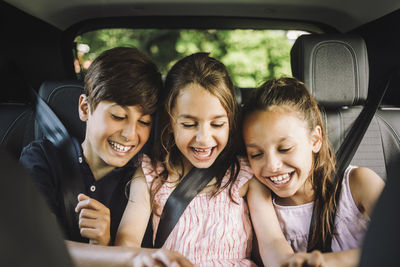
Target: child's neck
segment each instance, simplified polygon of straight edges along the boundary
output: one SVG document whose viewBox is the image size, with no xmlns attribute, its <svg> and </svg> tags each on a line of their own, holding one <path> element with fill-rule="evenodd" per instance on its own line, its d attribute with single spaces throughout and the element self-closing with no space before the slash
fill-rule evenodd
<svg viewBox="0 0 400 267">
<path fill-rule="evenodd" d="M 83 154 L 84 157 L 87 164 L 88 164 L 91 171 L 96 182 L 97 181 L 99 180 L 103 177 L 108 173 L 112 171 L 115 167 L 107 164 L 97 156 L 94 155 L 93 151 L 87 148 L 87 143 L 83 142 L 82 144 Z"/>
<path fill-rule="evenodd" d="M 214 192 L 214 187 L 216 183 L 216 179 L 214 177 L 203 189 L 200 193 L 207 193 Z M 182 177 L 185 177 L 190 171 L 194 166 L 190 163 L 190 161 L 185 158 L 183 160 L 183 168 L 184 168 Z M 182 174 L 182 170 L 175 170 L 178 171 L 173 174 L 170 174 L 170 182 L 176 182 L 179 178 L 177 174 L 178 172 Z"/>
<path fill-rule="evenodd" d="M 282 206 L 296 206 L 306 204 L 312 202 L 314 199 L 314 191 L 311 183 L 307 180 L 302 187 L 299 188 L 295 194 L 289 197 L 284 197 L 284 198 L 277 196 L 275 198 L 275 203 Z"/>
</svg>

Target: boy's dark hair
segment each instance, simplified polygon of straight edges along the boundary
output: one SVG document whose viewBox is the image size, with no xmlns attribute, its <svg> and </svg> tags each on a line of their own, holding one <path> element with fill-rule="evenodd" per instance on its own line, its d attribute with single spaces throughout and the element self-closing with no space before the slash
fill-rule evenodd
<svg viewBox="0 0 400 267">
<path fill-rule="evenodd" d="M 89 68 L 85 77 L 85 94 L 88 96 L 91 113 L 96 108 L 100 101 L 106 100 L 111 101 L 123 106 L 129 106 L 140 105 L 144 114 L 152 114 L 156 111 L 159 91 L 162 87 L 162 82 L 161 75 L 156 66 L 149 58 L 137 49 L 132 47 L 117 47 L 105 51 L 98 56 L 92 63 Z"/>
</svg>

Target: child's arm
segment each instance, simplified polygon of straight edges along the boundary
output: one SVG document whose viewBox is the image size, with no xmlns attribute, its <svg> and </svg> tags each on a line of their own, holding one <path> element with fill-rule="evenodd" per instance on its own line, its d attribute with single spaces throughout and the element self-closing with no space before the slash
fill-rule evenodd
<svg viewBox="0 0 400 267">
<path fill-rule="evenodd" d="M 352 249 L 344 251 L 327 253 L 321 253 L 320 251 L 316 250 L 310 253 L 296 253 L 292 255 L 283 261 L 282 261 L 280 265 L 281 267 L 304 266 L 314 267 L 315 266 L 332 267 L 341 266 L 339 267 L 352 266 L 357 266 L 360 253 L 360 249 Z"/>
<path fill-rule="evenodd" d="M 385 185 L 384 181 L 372 170 L 364 167 L 358 167 L 360 168 L 353 169 L 350 173 L 349 181 L 350 185 L 350 189 L 355 203 L 359 210 L 365 217 L 370 218 L 375 204 L 381 193 Z"/>
<path fill-rule="evenodd" d="M 130 185 L 130 192 L 129 199 L 120 223 L 116 236 L 115 245 L 119 245 L 133 247 L 140 247 L 151 214 L 150 193 L 147 183 L 141 168 L 138 168 L 134 175 Z"/>
<path fill-rule="evenodd" d="M 253 226 L 255 230 L 261 257 L 265 266 L 279 266 L 279 264 L 284 259 L 293 254 L 293 250 L 288 243 L 285 238 L 280 227 L 272 202 L 271 192 L 267 187 L 260 183 L 257 179 L 253 178 L 249 183 L 247 198 Z"/>
<path fill-rule="evenodd" d="M 67 241 L 66 242 L 67 247 L 76 267 L 104 267 L 147 266 L 175 266 L 188 267 L 193 266 L 187 259 L 177 252 L 165 250 L 166 249 L 156 249 L 134 248 L 111 246 L 104 246 L 100 245 L 94 246 L 89 244 Z"/>
</svg>

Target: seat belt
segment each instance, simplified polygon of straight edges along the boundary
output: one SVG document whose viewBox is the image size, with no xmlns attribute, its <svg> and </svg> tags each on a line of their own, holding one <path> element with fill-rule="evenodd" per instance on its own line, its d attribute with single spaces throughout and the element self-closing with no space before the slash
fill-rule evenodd
<svg viewBox="0 0 400 267">
<path fill-rule="evenodd" d="M 197 194 L 216 176 L 219 164 L 216 161 L 211 167 L 204 169 L 200 169 L 193 167 L 189 172 L 179 183 L 167 200 L 162 212 L 156 235 L 154 247 L 157 248 L 161 248 L 172 231 L 184 211 L 188 205 Z"/>
<path fill-rule="evenodd" d="M 342 182 L 344 173 L 354 156 L 377 110 L 378 109 L 385 94 L 392 81 L 392 75 L 381 92 L 377 91 L 373 94 L 370 94 L 367 99 L 366 104 L 354 122 L 343 142 L 340 146 L 336 154 L 337 160 L 337 178 L 338 188 L 335 197 L 336 203 L 338 203 L 341 190 Z M 310 243 L 312 238 L 312 232 L 315 222 L 315 204 L 314 206 L 309 231 L 307 251 L 308 252 L 315 250 L 319 250 L 322 252 L 331 252 L 332 235 L 328 235 L 326 240 L 319 243 L 314 247 L 310 247 Z M 334 226 L 336 216 L 333 216 L 333 220 L 332 225 Z M 335 209 L 334 214 L 338 211 Z"/>
<path fill-rule="evenodd" d="M 63 195 L 65 220 L 67 233 L 65 233 L 68 239 L 74 240 L 82 242 L 87 242 L 87 240 L 80 235 L 80 230 L 78 224 L 79 217 L 75 210 L 75 208 L 78 202 L 77 197 L 79 193 L 84 192 L 85 187 L 81 178 L 78 159 L 79 144 L 77 140 L 71 137 L 63 124 L 57 116 L 44 100 L 35 91 L 32 87 L 30 89 L 31 97 L 36 108 L 36 120 L 42 130 L 44 135 L 60 152 L 61 164 L 58 169 L 61 176 L 61 188 Z"/>
</svg>

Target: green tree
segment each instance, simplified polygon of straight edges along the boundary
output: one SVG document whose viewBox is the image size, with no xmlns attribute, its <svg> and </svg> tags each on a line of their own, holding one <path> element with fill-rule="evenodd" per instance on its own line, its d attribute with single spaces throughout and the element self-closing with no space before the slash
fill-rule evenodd
<svg viewBox="0 0 400 267">
<path fill-rule="evenodd" d="M 164 75 L 175 62 L 185 56 L 197 52 L 209 52 L 214 57 L 222 61 L 228 68 L 235 84 L 241 87 L 256 87 L 266 79 L 291 74 L 290 67 L 290 51 L 292 44 L 286 36 L 288 31 L 274 30 L 178 30 L 135 29 L 106 29 L 86 33 L 76 38 L 75 43 L 80 44 L 86 44 L 91 49 L 81 56 L 80 61 L 91 61 L 105 50 L 118 46 L 132 46 L 136 47 L 151 57 Z"/>
</svg>

